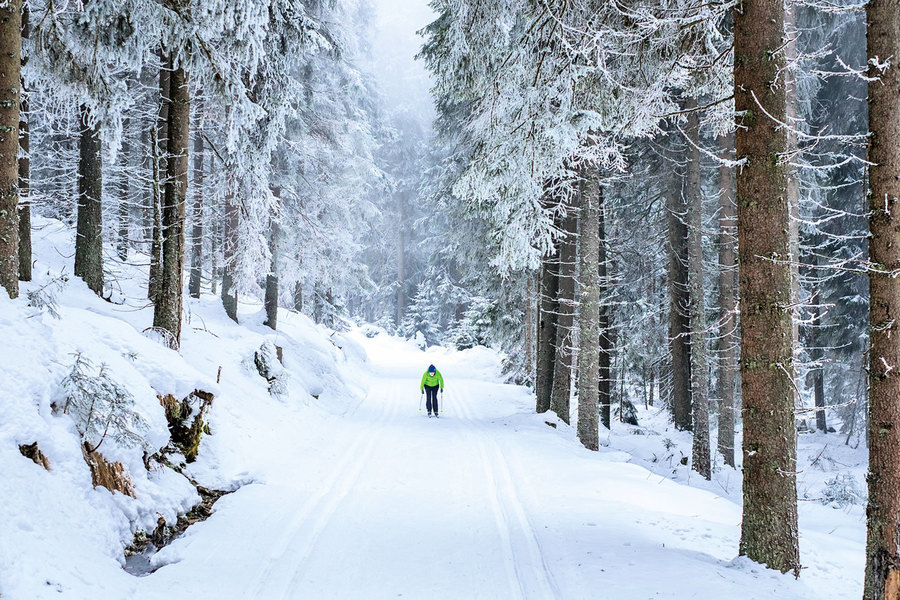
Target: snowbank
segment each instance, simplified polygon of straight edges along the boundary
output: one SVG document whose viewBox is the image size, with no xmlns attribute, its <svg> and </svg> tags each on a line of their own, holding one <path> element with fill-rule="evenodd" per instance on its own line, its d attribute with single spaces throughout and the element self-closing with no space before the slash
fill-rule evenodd
<svg viewBox="0 0 900 600">
<path fill-rule="evenodd" d="M 228 320 L 215 296 L 187 300 L 181 352 L 168 349 L 143 332 L 152 324 L 152 308 L 145 299 L 146 275 L 140 267 L 108 261 L 107 286 L 113 290 L 108 302 L 93 295 L 79 278 L 71 277 L 72 231 L 60 222 L 34 217 L 34 281 L 22 284 L 20 298 L 13 302 L 0 293 L 0 474 L 0 594 L 3 598 L 28 600 L 47 597 L 127 597 L 135 584 L 133 576 L 123 571 L 123 551 L 139 530 L 151 532 L 161 519 L 170 524 L 200 500 L 188 477 L 209 488 L 233 489 L 248 482 L 265 480 L 268 463 L 293 436 L 288 425 L 302 421 L 305 415 L 340 414 L 358 401 L 366 378 L 359 367 L 367 358 L 357 343 L 317 326 L 303 316 L 283 311 L 277 333 L 263 326 L 261 306 L 243 303 L 239 326 Z M 77 355 L 88 360 L 134 397 L 134 409 L 145 421 L 144 445 L 130 446 L 106 436 L 98 449 L 105 459 L 122 463 L 133 484 L 136 498 L 93 485 L 73 416 L 62 411 L 67 399 L 60 385 L 71 370 Z M 184 475 L 149 458 L 169 442 L 169 427 L 158 396 L 186 397 L 196 389 L 216 395 L 207 419 L 211 435 L 203 436 L 197 461 L 184 465 Z M 267 339 L 282 347 L 290 378 L 286 381 L 287 393 L 275 399 L 248 359 Z M 22 455 L 18 446 L 36 443 L 50 465 L 49 471 Z M 183 457 L 168 453 L 173 464 L 183 463 Z M 145 257 L 136 257 L 134 264 L 146 263 Z"/>
</svg>

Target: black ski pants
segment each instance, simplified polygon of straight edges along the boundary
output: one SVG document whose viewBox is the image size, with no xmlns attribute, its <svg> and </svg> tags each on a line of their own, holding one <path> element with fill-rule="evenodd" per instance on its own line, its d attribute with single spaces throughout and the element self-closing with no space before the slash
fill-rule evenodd
<svg viewBox="0 0 900 600">
<path fill-rule="evenodd" d="M 425 385 L 426 403 L 426 408 L 429 414 L 431 413 L 438 414 L 438 394 L 439 386 L 431 386 Z"/>
</svg>

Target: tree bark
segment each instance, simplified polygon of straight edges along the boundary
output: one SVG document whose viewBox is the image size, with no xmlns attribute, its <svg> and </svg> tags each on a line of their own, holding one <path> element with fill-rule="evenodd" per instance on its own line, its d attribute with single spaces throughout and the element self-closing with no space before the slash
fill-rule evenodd
<svg viewBox="0 0 900 600">
<path fill-rule="evenodd" d="M 80 123 L 78 185 L 79 193 L 77 211 L 74 274 L 83 279 L 91 290 L 101 296 L 103 290 L 102 233 L 102 148 L 99 123 L 90 125 L 90 116 L 86 107 L 82 106 L 80 110 Z"/>
<path fill-rule="evenodd" d="M 787 196 L 788 169 L 783 159 L 788 148 L 786 131 L 776 121 L 786 121 L 785 89 L 780 85 L 772 85 L 785 70 L 784 39 L 784 0 L 746 0 L 734 10 L 735 81 L 735 107 L 741 121 L 736 133 L 737 159 L 745 161 L 737 176 L 738 235 L 740 274 L 741 385 L 743 405 L 743 513 L 740 553 L 771 568 L 799 575 L 796 475 L 796 433 L 794 419 L 794 384 L 790 252 L 790 208 Z"/>
<path fill-rule="evenodd" d="M 239 209 L 234 198 L 230 194 L 226 197 L 225 212 L 224 254 L 221 296 L 223 305 L 227 315 L 234 321 L 238 322 L 237 308 L 238 308 L 236 284 L 235 280 L 236 252 L 238 247 Z"/>
<path fill-rule="evenodd" d="M 150 264 L 148 290 L 148 298 L 155 303 L 159 295 L 161 284 L 163 233 L 162 217 L 163 191 L 166 185 L 164 174 L 167 173 L 168 124 L 169 120 L 171 70 L 162 54 L 160 54 L 161 65 L 159 73 L 159 103 L 156 127 L 151 137 L 153 161 L 153 227 L 150 256 Z"/>
<path fill-rule="evenodd" d="M 204 182 L 203 139 L 200 133 L 201 116 L 197 117 L 198 130 L 195 134 L 193 152 L 193 196 L 194 200 L 193 207 L 193 217 L 191 255 L 191 266 L 189 282 L 189 294 L 195 298 L 199 298 L 201 290 L 203 251 L 203 190 Z"/>
<path fill-rule="evenodd" d="M 567 201 L 566 213 L 563 218 L 562 227 L 564 237 L 560 242 L 558 274 L 558 312 L 556 338 L 556 354 L 553 369 L 550 408 L 561 419 L 568 424 L 570 420 L 570 401 L 573 360 L 573 341 L 575 294 L 575 267 L 578 220 L 577 209 L 577 200 L 573 197 Z"/>
<path fill-rule="evenodd" d="M 668 254 L 668 273 L 669 313 L 668 338 L 671 369 L 671 406 L 675 428 L 682 430 L 692 430 L 691 402 L 690 347 L 689 296 L 688 291 L 686 210 L 683 193 L 683 178 L 673 173 L 673 184 L 667 196 Z"/>
<path fill-rule="evenodd" d="M 31 229 L 30 190 L 30 143 L 28 117 L 28 98 L 24 83 L 21 79 L 20 92 L 19 140 L 21 151 L 21 155 L 18 161 L 18 216 L 19 220 L 18 229 L 19 236 L 18 247 L 19 281 L 32 281 L 32 252 Z M 30 35 L 30 27 L 29 10 L 27 4 L 23 4 L 22 11 L 22 39 L 28 39 Z M 27 58 L 23 56 L 20 65 L 25 66 L 27 62 Z"/>
<path fill-rule="evenodd" d="M 123 139 L 121 153 L 123 163 L 124 171 L 121 177 L 121 192 L 118 210 L 118 227 L 117 250 L 118 258 L 122 261 L 126 261 L 128 257 L 130 222 L 130 212 L 129 208 L 130 204 L 130 188 L 129 181 L 130 177 L 129 166 L 129 160 L 131 152 L 131 148 L 128 138 L 128 122 L 127 118 L 123 123 Z"/>
<path fill-rule="evenodd" d="M 557 297 L 558 291 L 558 256 L 552 255 L 543 258 L 541 269 L 538 347 L 536 365 L 536 411 L 540 414 L 549 410 L 553 376 L 553 366 L 555 362 L 555 352 L 558 305 Z"/>
<path fill-rule="evenodd" d="M 688 110 L 686 133 L 688 139 L 687 150 L 687 178 L 688 262 L 690 337 L 691 351 L 690 355 L 692 422 L 693 435 L 691 467 L 708 481 L 711 477 L 709 423 L 709 387 L 704 293 L 702 217 L 702 197 L 699 143 L 699 118 L 696 98 L 690 97 L 685 105 Z"/>
<path fill-rule="evenodd" d="M 526 289 L 525 298 L 525 322 L 524 343 L 526 366 L 526 370 L 525 377 L 527 381 L 535 381 L 532 379 L 535 374 L 535 353 L 536 349 L 535 330 L 535 316 L 536 300 L 534 290 L 536 277 L 530 273 L 525 276 L 525 285 Z"/>
<path fill-rule="evenodd" d="M 717 445 L 717 449 L 727 465 L 735 467 L 734 437 L 735 403 L 737 357 L 735 275 L 737 270 L 735 258 L 735 242 L 736 208 L 734 200 L 735 171 L 733 167 L 723 164 L 719 169 L 720 192 L 719 203 L 719 273 L 718 278 L 719 300 L 719 322 L 721 327 L 719 335 L 720 366 L 719 377 L 720 400 Z M 720 146 L 726 156 L 732 158 L 734 145 L 734 134 L 728 134 L 721 142 Z"/>
<path fill-rule="evenodd" d="M 599 216 L 603 192 L 599 182 L 599 173 L 594 169 L 586 169 L 581 198 L 581 215 L 579 227 L 579 270 L 580 280 L 579 299 L 580 305 L 579 318 L 579 360 L 577 384 L 578 392 L 578 415 L 577 432 L 579 440 L 588 450 L 599 450 L 599 434 L 598 425 L 599 381 L 600 299 L 599 262 L 600 258 L 599 241 Z"/>
<path fill-rule="evenodd" d="M 404 194 L 397 194 L 398 200 L 398 232 L 396 252 L 397 266 L 396 314 L 396 326 L 399 327 L 404 320 L 406 308 L 406 283 L 405 246 L 406 242 L 405 237 L 405 201 Z"/>
<path fill-rule="evenodd" d="M 824 374 L 824 351 L 820 333 L 822 326 L 823 315 L 819 290 L 815 291 L 810 299 L 811 309 L 811 339 L 809 351 L 811 361 L 814 365 L 810 373 L 813 385 L 814 406 L 816 407 L 816 428 L 823 433 L 827 432 L 827 425 L 825 409 Z"/>
<path fill-rule="evenodd" d="M 180 346 L 182 315 L 185 254 L 185 208 L 188 183 L 188 172 L 190 124 L 190 99 L 188 74 L 180 67 L 171 71 L 170 88 L 170 101 L 168 119 L 167 162 L 167 174 L 162 219 L 163 232 L 162 249 L 162 262 L 160 272 L 160 287 L 154 314 L 154 327 L 165 329 L 171 333 L 176 344 Z M 173 60 L 170 56 L 168 67 L 173 67 Z"/>
<path fill-rule="evenodd" d="M 599 328 L 598 399 L 600 410 L 600 418 L 603 425 L 606 429 L 611 429 L 612 368 L 612 355 L 614 343 L 614 335 L 611 331 L 611 308 L 605 304 L 599 308 Z M 601 289 L 600 297 L 604 302 L 610 295 L 611 290 L 606 242 L 606 231 L 605 202 L 601 202 L 598 209 L 598 272 Z"/>
<path fill-rule="evenodd" d="M 18 168 L 21 67 L 22 1 L 18 0 L 8 0 L 0 9 L 0 283 L 6 290 L 10 298 L 18 298 L 19 260 L 18 187 Z"/>
<path fill-rule="evenodd" d="M 264 324 L 274 330 L 277 330 L 277 324 L 279 289 L 279 272 L 278 268 L 279 260 L 279 245 L 280 229 L 277 217 L 273 217 L 271 224 L 270 239 L 269 239 L 271 258 L 270 271 L 267 275 L 266 279 L 265 298 L 265 309 L 267 317 Z M 281 188 L 273 186 L 272 191 L 276 199 L 276 204 L 280 209 Z"/>
<path fill-rule="evenodd" d="M 868 150 L 870 198 L 870 271 L 869 426 L 868 438 L 869 452 L 866 565 L 864 600 L 896 600 L 900 595 L 900 554 L 897 549 L 900 538 L 900 455 L 896 452 L 900 444 L 900 303 L 900 281 L 893 275 L 900 266 L 900 245 L 896 236 L 900 227 L 900 150 L 900 36 L 900 0 L 870 0 L 866 7 L 867 29 L 869 129 L 871 133 Z M 882 70 L 873 63 L 884 64 L 890 57 L 890 67 Z"/>
</svg>

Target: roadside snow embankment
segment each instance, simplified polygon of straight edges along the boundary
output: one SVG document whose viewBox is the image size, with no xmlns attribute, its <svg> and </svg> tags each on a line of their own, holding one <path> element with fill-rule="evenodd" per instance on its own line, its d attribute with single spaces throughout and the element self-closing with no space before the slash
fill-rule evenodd
<svg viewBox="0 0 900 600">
<path fill-rule="evenodd" d="M 57 221 L 35 218 L 35 281 L 22 284 L 20 298 L 13 301 L 0 294 L 0 570 L 0 596 L 14 600 L 50 597 L 128 597 L 136 578 L 122 570 L 124 551 L 139 530 L 149 533 L 162 523 L 170 525 L 201 500 L 192 481 L 209 488 L 230 490 L 247 483 L 265 480 L 276 456 L 294 439 L 297 426 L 311 415 L 341 414 L 359 402 L 365 379 L 359 366 L 366 354 L 344 335 L 329 331 L 294 313 L 282 313 L 279 333 L 262 326 L 261 306 L 243 305 L 240 326 L 227 319 L 216 296 L 186 301 L 186 319 L 180 352 L 170 351 L 145 331 L 152 322 L 152 307 L 145 299 L 146 274 L 133 265 L 111 264 L 107 270 L 109 302 L 92 294 L 80 279 L 71 276 L 73 231 Z M 260 374 L 253 358 L 267 342 L 281 347 L 287 375 L 280 378 L 277 394 Z M 186 462 L 184 447 L 172 443 L 172 417 L 200 436 L 196 462 Z M 99 486 L 86 458 L 101 456 L 106 477 L 122 479 L 124 493 Z M 207 411 L 198 419 L 201 404 Z"/>
</svg>

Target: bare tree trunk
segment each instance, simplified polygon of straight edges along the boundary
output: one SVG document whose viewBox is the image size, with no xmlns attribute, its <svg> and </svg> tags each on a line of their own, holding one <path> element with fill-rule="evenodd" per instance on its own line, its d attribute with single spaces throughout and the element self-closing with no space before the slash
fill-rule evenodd
<svg viewBox="0 0 900 600">
<path fill-rule="evenodd" d="M 185 208 L 188 183 L 188 170 L 190 131 L 190 97 L 188 75 L 182 67 L 171 71 L 170 88 L 170 102 L 168 119 L 167 174 L 162 222 L 163 226 L 162 262 L 160 273 L 160 288 L 154 312 L 154 327 L 165 329 L 173 335 L 175 343 L 180 345 L 182 318 L 185 253 Z M 170 57 L 169 64 L 170 69 L 174 61 Z"/>
<path fill-rule="evenodd" d="M 526 359 L 526 380 L 531 381 L 535 373 L 535 307 L 535 300 L 534 286 L 536 279 L 534 275 L 530 274 L 525 276 L 526 291 L 525 304 L 525 328 L 524 343 Z"/>
<path fill-rule="evenodd" d="M 223 226 L 220 209 L 216 204 L 210 207 L 212 231 L 210 238 L 210 280 L 211 278 L 210 290 L 212 294 L 216 294 L 219 275 L 218 255 L 220 242 L 222 235 Z M 210 169 L 211 174 L 213 169 Z"/>
<path fill-rule="evenodd" d="M 224 258 L 221 297 L 223 305 L 227 315 L 234 321 L 238 322 L 237 310 L 238 306 L 235 284 L 236 253 L 239 243 L 238 237 L 239 219 L 239 209 L 234 198 L 230 194 L 226 197 L 225 214 Z"/>
<path fill-rule="evenodd" d="M 796 433 L 794 421 L 794 385 L 791 284 L 790 253 L 790 208 L 787 198 L 788 170 L 782 159 L 788 148 L 786 130 L 777 123 L 786 121 L 785 87 L 772 84 L 785 69 L 784 40 L 784 0 L 746 0 L 734 10 L 735 107 L 741 121 L 736 136 L 737 158 L 745 162 L 737 176 L 738 233 L 740 270 L 741 376 L 743 431 L 743 512 L 740 554 L 777 570 L 799 574 L 796 474 Z"/>
<path fill-rule="evenodd" d="M 32 252 L 31 229 L 30 190 L 30 145 L 28 117 L 28 98 L 24 83 L 21 79 L 20 94 L 19 139 L 21 153 L 18 163 L 18 182 L 19 186 L 18 197 L 19 238 L 18 245 L 19 281 L 32 281 Z M 22 39 L 28 39 L 30 35 L 30 28 L 29 9 L 27 4 L 23 4 L 22 11 Z M 27 62 L 27 58 L 23 56 L 20 65 L 25 66 Z"/>
<path fill-rule="evenodd" d="M 691 377 L 690 370 L 689 305 L 687 259 L 687 228 L 685 223 L 686 209 L 681 185 L 675 186 L 675 182 L 682 184 L 681 177 L 676 175 L 667 196 L 669 321 L 668 329 L 669 347 L 671 367 L 671 405 L 675 427 L 681 430 L 691 430 L 692 425 L 690 385 Z"/>
<path fill-rule="evenodd" d="M 541 269 L 539 322 L 537 359 L 536 364 L 536 409 L 539 414 L 550 409 L 550 400 L 555 359 L 555 352 L 558 307 L 557 297 L 558 291 L 558 256 L 548 256 L 543 259 Z"/>
<path fill-rule="evenodd" d="M 151 137 L 153 160 L 153 231 L 152 235 L 148 292 L 149 299 L 155 303 L 158 298 L 161 286 L 163 231 L 162 219 L 163 191 L 167 184 L 164 175 L 168 172 L 166 152 L 168 145 L 168 128 L 169 118 L 171 70 L 161 53 L 161 65 L 159 73 L 159 107 L 157 123 Z"/>
<path fill-rule="evenodd" d="M 814 404 L 816 408 L 816 428 L 823 433 L 827 432 L 827 425 L 825 409 L 824 374 L 824 351 L 820 333 L 822 325 L 823 314 L 819 290 L 815 290 L 810 300 L 811 308 L 811 340 L 809 350 L 810 360 L 814 365 L 810 373 L 813 385 Z"/>
<path fill-rule="evenodd" d="M 396 316 L 396 326 L 399 327 L 404 320 L 406 308 L 406 283 L 405 246 L 406 242 L 405 237 L 405 199 L 404 194 L 398 194 L 398 235 L 396 252 L 397 264 Z"/>
<path fill-rule="evenodd" d="M 274 330 L 277 329 L 277 324 L 279 289 L 279 273 L 278 269 L 279 257 L 279 246 L 280 228 L 277 217 L 273 217 L 271 224 L 270 239 L 271 266 L 266 278 L 265 297 L 265 309 L 267 317 L 264 324 Z M 273 187 L 272 192 L 276 199 L 276 204 L 280 209 L 281 188 L 277 187 Z"/>
<path fill-rule="evenodd" d="M 580 310 L 579 315 L 579 358 L 577 386 L 578 390 L 578 415 L 577 432 L 579 440 L 588 450 L 599 450 L 598 416 L 599 393 L 598 382 L 599 378 L 600 300 L 599 262 L 600 258 L 599 241 L 599 216 L 603 190 L 599 184 L 599 173 L 594 169 L 584 171 L 585 176 L 581 198 L 581 211 L 579 239 Z"/>
<path fill-rule="evenodd" d="M 0 285 L 5 288 L 10 298 L 18 297 L 19 262 L 18 185 L 19 172 L 18 166 L 20 106 L 21 66 L 22 0 L 9 0 L 0 7 Z"/>
<path fill-rule="evenodd" d="M 699 118 L 696 98 L 690 97 L 685 105 L 688 110 L 686 133 L 688 140 L 687 150 L 688 246 L 688 272 L 690 305 L 691 383 L 693 441 L 691 467 L 708 481 L 711 477 L 709 423 L 709 389 L 703 273 L 702 198 L 699 143 Z"/>
<path fill-rule="evenodd" d="M 78 186 L 79 191 L 77 213 L 75 253 L 74 274 L 85 281 L 89 289 L 101 296 L 103 291 L 102 234 L 102 148 L 99 123 L 90 125 L 90 116 L 86 107 L 82 106 L 80 110 L 80 122 Z"/>
<path fill-rule="evenodd" d="M 201 111 L 198 109 L 197 124 L 198 131 L 194 135 L 193 174 L 194 185 L 193 190 L 193 215 L 191 255 L 191 266 L 189 282 L 189 292 L 192 297 L 199 298 L 201 289 L 203 254 L 203 192 L 204 182 L 203 139 L 200 133 L 202 120 Z"/>
<path fill-rule="evenodd" d="M 121 155 L 123 163 L 123 172 L 121 178 L 120 198 L 118 210 L 118 224 L 117 255 L 120 260 L 125 261 L 128 259 L 130 221 L 130 212 L 129 207 L 130 203 L 129 166 L 129 160 L 131 152 L 131 148 L 128 136 L 128 129 L 129 119 L 123 121 L 123 139 L 121 151 Z"/>
<path fill-rule="evenodd" d="M 736 206 L 734 200 L 735 171 L 733 167 L 722 164 L 719 169 L 720 192 L 719 205 L 719 274 L 718 278 L 719 298 L 719 320 L 720 324 L 719 343 L 721 365 L 719 375 L 720 401 L 718 428 L 717 449 L 727 465 L 735 468 L 734 434 L 737 357 L 735 275 L 737 268 L 735 257 L 735 246 Z M 732 157 L 734 145 L 734 135 L 729 133 L 721 142 L 721 147 L 727 157 Z"/>
<path fill-rule="evenodd" d="M 570 420 L 570 406 L 571 380 L 573 364 L 573 341 L 575 297 L 575 268 L 578 219 L 577 210 L 577 199 L 573 198 L 567 201 L 567 212 L 563 219 L 563 232 L 565 236 L 560 242 L 558 310 L 556 344 L 556 357 L 554 362 L 550 409 L 567 424 Z"/>
<path fill-rule="evenodd" d="M 870 0 L 866 8 L 868 26 L 867 35 L 868 72 L 869 138 L 870 233 L 870 270 L 869 429 L 868 437 L 869 449 L 866 567 L 864 600 L 896 600 L 900 595 L 900 553 L 897 546 L 900 533 L 900 456 L 897 451 L 900 446 L 900 370 L 900 280 L 893 275 L 900 266 L 900 246 L 897 242 L 897 232 L 900 227 L 900 150 L 900 37 L 900 0 Z M 889 68 L 879 69 L 876 65 L 885 65 L 891 56 Z"/>
<path fill-rule="evenodd" d="M 601 202 L 598 211 L 598 271 L 601 290 L 600 297 L 604 304 L 599 311 L 599 328 L 598 399 L 600 410 L 600 418 L 603 425 L 606 429 L 611 429 L 612 367 L 612 354 L 614 347 L 614 335 L 611 330 L 611 307 L 605 303 L 611 292 L 610 273 L 606 243 L 606 226 L 605 203 Z"/>
</svg>

